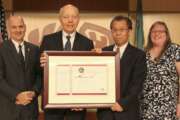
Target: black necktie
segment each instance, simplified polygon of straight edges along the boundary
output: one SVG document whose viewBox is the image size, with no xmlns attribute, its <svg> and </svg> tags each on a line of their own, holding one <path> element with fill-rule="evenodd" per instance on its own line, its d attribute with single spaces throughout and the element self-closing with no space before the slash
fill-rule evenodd
<svg viewBox="0 0 180 120">
<path fill-rule="evenodd" d="M 70 37 L 72 36 L 66 36 L 67 40 L 67 42 L 66 42 L 64 50 L 67 51 L 71 51 L 71 46 Z"/>
<path fill-rule="evenodd" d="M 24 57 L 22 51 L 22 47 L 23 46 L 19 45 L 19 54 L 21 65 L 23 69 L 24 71 L 25 69 L 25 64 Z"/>
</svg>

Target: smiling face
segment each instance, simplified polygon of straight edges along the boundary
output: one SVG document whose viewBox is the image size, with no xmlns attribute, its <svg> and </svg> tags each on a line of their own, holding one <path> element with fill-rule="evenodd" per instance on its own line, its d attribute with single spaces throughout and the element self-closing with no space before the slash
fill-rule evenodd
<svg viewBox="0 0 180 120">
<path fill-rule="evenodd" d="M 150 35 L 153 46 L 162 46 L 160 47 L 164 46 L 167 41 L 167 36 L 166 31 L 167 33 L 165 26 L 164 26 L 160 24 L 156 24 L 152 29 Z"/>
<path fill-rule="evenodd" d="M 79 19 L 79 12 L 77 8 L 75 6 L 71 5 L 68 5 L 64 6 L 64 7 L 60 9 L 60 14 L 59 12 L 60 16 L 60 22 L 64 31 L 70 34 L 70 33 L 74 33 L 72 32 L 76 31 L 77 25 L 78 27 Z"/>
<path fill-rule="evenodd" d="M 26 27 L 22 18 L 23 17 L 17 16 L 11 16 L 8 21 L 8 28 L 9 30 L 10 38 L 18 42 L 22 42 L 24 38 L 26 30 Z"/>
<path fill-rule="evenodd" d="M 125 20 L 121 20 L 119 21 L 114 21 L 112 24 L 111 30 L 112 36 L 114 40 L 114 42 L 117 44 L 115 45 L 121 46 L 128 42 L 129 34 L 130 34 L 130 30 L 129 30 L 127 22 Z"/>
</svg>

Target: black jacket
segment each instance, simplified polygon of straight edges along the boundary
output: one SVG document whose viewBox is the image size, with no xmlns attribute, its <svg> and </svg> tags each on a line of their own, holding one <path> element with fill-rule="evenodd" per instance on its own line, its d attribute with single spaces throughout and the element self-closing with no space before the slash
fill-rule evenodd
<svg viewBox="0 0 180 120">
<path fill-rule="evenodd" d="M 0 115 L 2 120 L 16 120 L 21 115 L 26 116 L 30 118 L 37 118 L 38 116 L 38 106 L 37 95 L 34 99 L 31 103 L 25 106 L 15 104 L 17 94 L 23 91 L 32 90 L 30 91 L 35 91 L 38 96 L 39 92 L 40 94 L 41 84 L 40 74 L 39 53 L 39 48 L 36 46 L 30 43 L 26 42 L 24 42 L 25 50 L 25 75 L 21 66 L 20 59 L 20 58 L 18 54 L 14 45 L 11 40 L 7 40 L 9 41 L 4 41 L 0 47 L 0 107 L 1 105 L 0 111 Z"/>
</svg>

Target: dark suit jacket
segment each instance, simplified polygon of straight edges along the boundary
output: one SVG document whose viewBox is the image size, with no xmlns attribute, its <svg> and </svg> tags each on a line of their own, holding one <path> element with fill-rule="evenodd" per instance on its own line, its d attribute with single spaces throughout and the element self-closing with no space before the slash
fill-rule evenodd
<svg viewBox="0 0 180 120">
<path fill-rule="evenodd" d="M 142 51 L 128 44 L 127 48 L 126 48 L 122 57 L 120 61 L 120 94 L 121 98 L 117 102 L 123 107 L 124 111 L 122 112 L 114 112 L 114 115 L 112 112 L 108 112 L 111 114 L 112 113 L 113 114 L 112 116 L 114 120 L 139 120 L 139 109 L 138 96 L 141 91 L 142 87 L 142 84 L 146 76 L 146 60 L 145 53 Z M 111 46 L 103 48 L 103 51 L 113 51 L 114 45 L 111 45 Z M 99 110 L 98 112 L 99 116 L 103 116 L 103 115 L 101 114 L 106 113 L 104 116 L 109 115 L 105 112 L 101 112 L 104 110 Z"/>
<path fill-rule="evenodd" d="M 62 35 L 62 31 L 61 31 L 59 32 L 58 32 L 48 35 L 44 37 L 41 45 L 40 50 L 42 53 L 45 50 L 52 50 L 63 51 L 63 44 Z M 72 49 L 74 51 L 89 51 L 94 48 L 93 42 L 84 36 L 83 36 L 77 32 L 76 33 L 74 43 Z"/>
<path fill-rule="evenodd" d="M 53 33 L 48 35 L 44 37 L 40 47 L 40 51 L 42 52 L 46 50 L 50 50 L 63 51 L 63 44 L 62 35 L 62 31 L 58 31 L 60 32 Z M 72 50 L 75 51 L 89 51 L 93 49 L 94 47 L 92 40 L 90 40 L 84 36 L 80 34 L 77 31 L 76 33 L 73 46 L 72 45 Z M 52 110 L 48 109 L 49 110 L 45 110 L 45 116 L 51 115 L 52 113 L 53 117 L 55 113 L 57 117 L 58 116 L 64 117 L 65 113 L 65 111 L 68 109 L 64 110 L 66 109 L 60 109 L 62 110 L 56 109 Z M 75 115 L 80 116 L 84 116 L 85 112 L 83 111 L 79 111 L 81 112 L 73 112 L 78 114 Z M 66 116 L 70 117 L 74 117 L 71 119 L 75 120 L 76 119 L 74 115 L 70 113 L 71 114 L 66 114 Z M 80 118 L 82 117 L 78 117 L 76 118 Z M 72 112 L 71 110 L 70 112 Z"/>
<path fill-rule="evenodd" d="M 1 105 L 0 112 L 0 119 L 5 120 L 17 120 L 20 115 L 26 116 L 30 118 L 32 117 L 35 118 L 38 116 L 38 106 L 37 97 L 29 104 L 25 106 L 15 104 L 17 94 L 23 91 L 30 90 L 35 91 L 37 95 L 40 91 L 41 86 L 40 75 L 39 53 L 39 49 L 38 47 L 27 42 L 24 42 L 25 48 L 25 75 L 21 66 L 20 59 L 20 58 L 12 41 L 8 40 L 9 41 L 4 41 L 0 47 L 0 107 Z"/>
</svg>

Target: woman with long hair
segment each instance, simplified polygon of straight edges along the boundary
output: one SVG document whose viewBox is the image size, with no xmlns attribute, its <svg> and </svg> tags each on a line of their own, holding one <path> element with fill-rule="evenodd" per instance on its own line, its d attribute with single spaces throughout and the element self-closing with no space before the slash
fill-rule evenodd
<svg viewBox="0 0 180 120">
<path fill-rule="evenodd" d="M 146 49 L 147 69 L 147 74 L 146 81 L 145 79 L 143 86 L 143 90 L 140 99 L 141 106 L 140 108 L 141 112 L 141 116 L 143 120 L 177 120 L 177 119 L 180 115 L 180 103 L 179 90 L 180 84 L 179 86 L 180 68 L 180 46 L 171 42 L 170 34 L 167 26 L 164 22 L 160 21 L 157 21 L 151 26 L 148 37 L 148 41 Z"/>
</svg>

